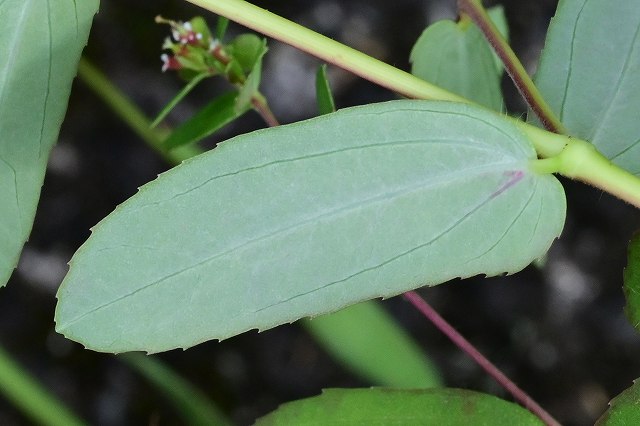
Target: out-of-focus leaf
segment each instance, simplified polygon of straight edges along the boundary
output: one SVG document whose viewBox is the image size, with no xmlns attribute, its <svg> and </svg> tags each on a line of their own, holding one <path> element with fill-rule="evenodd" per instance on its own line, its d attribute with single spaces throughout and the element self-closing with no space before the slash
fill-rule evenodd
<svg viewBox="0 0 640 426">
<path fill-rule="evenodd" d="M 416 426 L 420 425 L 475 426 L 539 426 L 543 424 L 540 420 L 524 408 L 491 395 L 459 389 L 407 390 L 373 388 L 369 389 L 328 389 L 318 396 L 284 404 L 274 412 L 256 421 L 256 426 L 296 425 L 302 426 L 349 425 L 385 426 L 390 425 Z"/>
<path fill-rule="evenodd" d="M 592 142 L 605 156 L 621 167 L 640 177 L 640 122 L 638 116 L 640 109 L 640 6 L 637 0 L 616 0 L 614 4 L 609 0 L 563 0 L 559 4 L 556 14 L 551 23 L 535 79 L 535 83 L 546 100 L 570 134 Z"/>
<path fill-rule="evenodd" d="M 45 388 L 13 359 L 4 349 L 0 346 L 0 392 L 5 400 L 9 401 L 35 424 L 46 426 L 82 426 L 86 424 L 74 415 L 68 408 Z"/>
<path fill-rule="evenodd" d="M 236 107 L 236 102 L 237 92 L 229 92 L 216 98 L 190 119 L 185 122 L 175 129 L 165 141 L 164 144 L 167 149 L 171 149 L 196 142 L 212 134 L 224 126 L 243 115 L 249 109 L 239 110 Z"/>
<path fill-rule="evenodd" d="M 610 403 L 609 409 L 599 418 L 595 424 L 597 426 L 630 426 L 640 424 L 640 384 L 636 378 L 633 385 L 614 398 Z"/>
<path fill-rule="evenodd" d="M 19 0 L 0 0 L 0 14 L 2 25 L 0 42 L 0 287 L 5 285 L 17 263 L 21 249 L 30 232 L 42 184 L 49 153 L 56 140 L 66 109 L 72 81 L 75 75 L 81 52 L 86 43 L 93 18 L 98 6 L 97 0 L 43 2 Z"/>
<path fill-rule="evenodd" d="M 167 104 L 154 120 L 151 124 L 152 128 L 157 126 L 169 113 L 173 108 L 205 78 L 209 75 L 206 73 L 201 73 L 189 81 L 189 83 L 183 87 L 179 93 Z"/>
<path fill-rule="evenodd" d="M 229 23 L 229 19 L 225 17 L 221 16 L 219 16 L 217 20 L 216 29 L 215 34 L 216 32 L 216 37 L 221 43 L 224 38 Z"/>
<path fill-rule="evenodd" d="M 265 52 L 266 41 L 256 35 L 251 33 L 242 34 L 235 38 L 228 47 L 230 53 L 239 64 L 244 72 L 249 72 L 254 68 L 257 62 L 261 59 Z"/>
<path fill-rule="evenodd" d="M 166 395 L 168 402 L 175 406 L 184 418 L 185 424 L 192 425 L 212 426 L 227 425 L 231 424 L 221 410 L 198 389 L 158 360 L 139 353 L 122 354 L 117 358 L 123 361 L 141 374 L 158 389 Z"/>
<path fill-rule="evenodd" d="M 502 111 L 503 102 L 500 84 L 503 67 L 497 68 L 493 51 L 484 38 L 480 30 L 470 21 L 465 19 L 457 23 L 449 20 L 438 21 L 428 27 L 418 39 L 411 52 L 412 73 L 416 76 L 497 111 Z"/>
<path fill-rule="evenodd" d="M 192 29 L 196 34 L 200 34 L 201 41 L 206 42 L 211 39 L 212 36 L 210 30 L 206 21 L 202 16 L 196 16 L 189 21 L 192 27 Z"/>
<path fill-rule="evenodd" d="M 327 67 L 325 63 L 324 65 L 319 66 L 316 75 L 316 97 L 318 106 L 319 114 L 322 115 L 336 111 L 335 105 L 327 75 Z"/>
<path fill-rule="evenodd" d="M 532 144 L 513 123 L 481 108 L 463 104 L 427 101 L 396 101 L 342 110 L 303 122 L 242 135 L 161 175 L 95 227 L 93 234 L 72 259 L 69 272 L 58 292 L 57 331 L 96 350 L 117 352 L 137 350 L 158 351 L 190 346 L 207 340 L 227 338 L 253 328 L 266 329 L 307 316 L 331 312 L 364 300 L 395 295 L 420 286 L 440 284 L 453 278 L 517 272 L 545 253 L 564 225 L 565 209 L 564 191 L 554 176 L 534 173 L 529 165 L 537 156 Z"/>
<path fill-rule="evenodd" d="M 635 328 L 640 331 L 640 232 L 637 232 L 632 238 L 629 244 L 628 251 L 628 258 L 627 265 L 624 271 L 623 277 L 624 281 L 624 292 L 626 300 L 625 312 L 628 319 Z"/>
<path fill-rule="evenodd" d="M 305 328 L 339 361 L 350 369 L 368 380 L 374 385 L 408 388 L 424 388 L 441 386 L 440 376 L 432 362 L 415 343 L 411 338 L 376 301 L 367 301 L 334 313 L 304 321 Z"/>
</svg>

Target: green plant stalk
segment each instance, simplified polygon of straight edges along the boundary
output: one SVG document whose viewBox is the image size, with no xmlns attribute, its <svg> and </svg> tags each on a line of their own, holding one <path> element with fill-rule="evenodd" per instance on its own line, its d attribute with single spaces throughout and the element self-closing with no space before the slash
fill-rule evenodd
<svg viewBox="0 0 640 426">
<path fill-rule="evenodd" d="M 640 208 L 640 179 L 627 171 L 615 165 L 597 150 L 594 145 L 582 140 L 572 138 L 560 154 L 555 157 L 534 161 L 532 165 L 533 170 L 543 173 L 559 173 L 572 179 L 581 181 L 603 190 Z"/>
<path fill-rule="evenodd" d="M 367 79 L 409 97 L 439 99 L 460 102 L 470 102 L 468 100 L 422 80 L 413 77 L 409 74 L 383 62 L 378 61 L 363 53 L 310 30 L 304 27 L 242 0 L 186 0 L 262 33 L 284 42 L 324 60 L 359 75 L 366 71 Z"/>
<path fill-rule="evenodd" d="M 302 26 L 242 0 L 186 0 L 190 2 L 299 49 L 352 72 L 357 75 L 408 97 L 471 103 L 471 101 L 449 92 L 396 68 Z M 596 149 L 585 150 L 581 148 L 565 149 L 574 144 L 582 145 L 588 143 L 574 138 L 546 131 L 517 119 L 511 119 L 531 140 L 539 156 L 543 158 L 553 157 L 565 152 L 565 158 L 579 151 L 594 158 L 579 160 L 583 164 L 589 164 L 593 169 L 580 169 L 561 167 L 558 172 L 568 177 L 586 182 L 610 193 L 639 208 L 640 208 L 640 179 L 609 162 L 602 161 L 602 156 Z M 561 164 L 568 164 L 565 159 Z"/>
<path fill-rule="evenodd" d="M 29 373 L 22 369 L 0 346 L 0 389 L 5 397 L 9 400 L 34 422 L 38 424 L 54 426 L 78 426 L 86 424 L 75 416 L 63 403 L 59 401 L 31 377 Z"/>
<path fill-rule="evenodd" d="M 81 80 L 125 122 L 129 125 L 131 129 L 166 160 L 173 164 L 178 164 L 187 159 L 203 152 L 194 146 L 185 146 L 169 151 L 164 148 L 163 142 L 168 133 L 151 127 L 151 122 L 139 108 L 135 105 L 92 64 L 87 59 L 81 58 L 78 69 L 78 75 Z"/>
<path fill-rule="evenodd" d="M 125 363 L 142 375 L 157 388 L 164 392 L 168 399 L 182 414 L 186 423 L 192 425 L 212 426 L 219 425 L 231 425 L 230 421 L 226 417 L 215 405 L 191 384 L 157 360 L 150 356 L 139 353 L 129 353 L 116 356 Z"/>
<path fill-rule="evenodd" d="M 560 121 L 555 115 L 535 85 L 509 44 L 496 27 L 483 6 L 481 0 L 458 0 L 458 5 L 460 12 L 469 18 L 477 25 L 504 65 L 507 72 L 521 95 L 546 129 L 556 133 L 567 134 L 566 130 Z"/>
</svg>

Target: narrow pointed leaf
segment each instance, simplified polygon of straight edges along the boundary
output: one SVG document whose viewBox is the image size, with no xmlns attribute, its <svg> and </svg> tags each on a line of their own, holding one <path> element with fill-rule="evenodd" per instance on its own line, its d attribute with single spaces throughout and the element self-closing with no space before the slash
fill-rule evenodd
<svg viewBox="0 0 640 426">
<path fill-rule="evenodd" d="M 136 350 L 158 351 L 190 346 L 214 338 L 223 339 L 254 328 L 265 329 L 306 316 L 331 312 L 360 301 L 378 297 L 389 297 L 417 287 L 480 274 L 494 275 L 519 271 L 545 252 L 564 226 L 565 202 L 562 187 L 553 176 L 532 173 L 528 165 L 537 156 L 531 144 L 515 125 L 484 109 L 463 104 L 421 101 L 397 101 L 343 110 L 307 121 L 242 135 L 161 175 L 94 228 L 94 233 L 72 259 L 71 268 L 58 293 L 57 330 L 95 350 L 118 352 Z"/>
<path fill-rule="evenodd" d="M 185 96 L 189 94 L 200 82 L 210 74 L 207 73 L 202 73 L 197 75 L 189 81 L 171 101 L 167 104 L 153 121 L 151 124 L 152 129 L 157 126 Z"/>
<path fill-rule="evenodd" d="M 614 398 L 610 403 L 610 407 L 595 423 L 596 426 L 617 426 L 636 425 L 640 424 L 640 384 L 636 378 L 633 385 Z"/>
<path fill-rule="evenodd" d="M 172 149 L 189 144 L 194 143 L 212 134 L 241 116 L 249 109 L 246 104 L 244 109 L 238 110 L 236 107 L 237 92 L 229 92 L 216 98 L 191 118 L 176 128 L 164 142 L 164 146 L 168 149 Z"/>
<path fill-rule="evenodd" d="M 328 389 L 318 396 L 284 404 L 274 412 L 258 420 L 255 426 L 297 425 L 302 426 L 347 425 L 367 425 L 374 426 L 399 425 L 416 426 L 420 425 L 475 426 L 542 426 L 542 422 L 527 410 L 517 405 L 486 394 L 459 389 L 417 390 L 404 390 L 377 388 L 370 389 Z"/>
<path fill-rule="evenodd" d="M 610 0 L 562 0 L 559 4 L 556 14 L 551 23 L 535 81 L 542 94 L 561 121 L 571 134 L 592 142 L 601 152 L 616 164 L 640 176 L 640 122 L 637 115 L 640 110 L 640 8 L 637 0 L 617 0 L 614 8 Z"/>
<path fill-rule="evenodd" d="M 373 385 L 409 388 L 420 388 L 437 387 L 442 385 L 439 373 L 434 365 L 411 338 L 377 302 L 369 301 L 355 305 L 334 313 L 303 321 L 304 326 L 331 355 L 348 368 L 367 380 Z"/>
<path fill-rule="evenodd" d="M 500 84 L 502 72 L 502 68 L 497 67 L 494 54 L 480 30 L 471 21 L 463 20 L 457 23 L 449 20 L 443 20 L 434 23 L 427 28 L 418 39 L 411 52 L 412 74 L 422 79 L 442 87 L 496 111 L 502 111 L 503 102 Z"/>
<path fill-rule="evenodd" d="M 15 267 L 21 250 L 30 232 L 50 150 L 57 139 L 81 52 L 86 43 L 92 20 L 98 5 L 98 0 L 40 2 L 32 0 L 0 0 L 0 14 L 2 25 L 0 40 L 0 285 L 5 285 Z"/>
<path fill-rule="evenodd" d="M 219 408 L 191 383 L 172 370 L 158 359 L 138 353 L 121 354 L 118 358 L 127 364 L 143 376 L 166 396 L 167 401 L 175 407 L 183 417 L 185 424 L 196 426 L 220 426 L 229 425 L 230 422 Z"/>
<path fill-rule="evenodd" d="M 336 110 L 334 101 L 327 75 L 327 67 L 325 63 L 324 65 L 319 66 L 316 75 L 316 96 L 319 114 L 322 115 L 330 113 Z"/>
<path fill-rule="evenodd" d="M 627 265 L 624 271 L 623 277 L 624 281 L 624 292 L 626 300 L 625 311 L 626 316 L 633 327 L 640 331 L 640 233 L 636 233 L 632 238 L 629 244 L 628 251 L 628 258 Z"/>
<path fill-rule="evenodd" d="M 216 30 L 215 32 L 217 40 L 218 40 L 222 42 L 226 33 L 227 28 L 229 23 L 229 19 L 225 17 L 219 16 L 217 20 L 216 26 Z"/>
</svg>

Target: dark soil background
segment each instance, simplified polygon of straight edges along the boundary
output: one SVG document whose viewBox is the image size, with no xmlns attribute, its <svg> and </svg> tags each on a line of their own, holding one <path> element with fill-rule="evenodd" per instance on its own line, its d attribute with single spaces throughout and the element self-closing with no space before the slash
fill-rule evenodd
<svg viewBox="0 0 640 426">
<path fill-rule="evenodd" d="M 542 268 L 531 267 L 515 276 L 489 279 L 473 279 L 421 290 L 422 294 L 473 343 L 562 422 L 571 425 L 590 425 L 606 408 L 609 399 L 626 388 L 640 375 L 640 338 L 624 318 L 621 274 L 625 263 L 626 244 L 639 220 L 638 211 L 587 186 L 566 182 L 569 211 L 565 230 Z M 53 329 L 54 296 L 72 254 L 89 235 L 89 228 L 168 166 L 108 110 L 80 81 L 76 81 L 58 146 L 53 151 L 32 236 L 25 249 L 18 269 L 0 296 L 0 343 L 31 373 L 89 423 L 99 425 L 182 424 L 182 420 L 156 390 L 114 356 L 90 352 L 56 334 Z M 259 334 L 253 331 L 221 343 L 209 342 L 188 350 L 156 355 L 214 399 L 237 424 L 246 425 L 286 401 L 318 394 L 322 388 L 371 386 L 332 361 L 304 330 L 294 324 Z M 104 0 L 85 53 L 151 117 L 182 87 L 176 75 L 160 73 L 160 47 L 169 30 L 152 22 L 155 15 L 185 20 L 202 13 L 213 23 L 215 18 L 184 2 L 164 0 Z M 254 2 L 407 70 L 410 48 L 425 26 L 433 20 L 455 16 L 453 1 L 435 0 L 298 0 Z M 285 123 L 315 115 L 313 77 L 318 61 L 273 41 L 265 63 L 263 87 L 277 117 Z M 383 303 L 436 361 L 448 386 L 489 392 L 507 399 L 511 398 L 399 297 Z M 533 73 L 547 26 L 556 6 L 553 0 L 528 1 L 504 1 L 515 50 Z M 339 107 L 394 99 L 394 94 L 331 67 L 331 76 Z M 169 117 L 174 124 L 192 115 L 220 86 L 213 82 L 204 86 Z M 225 138 L 263 126 L 258 116 L 251 113 L 207 142 L 208 147 Z M 0 425 L 28 424 L 27 420 L 4 399 L 0 397 Z M 512 111 L 523 112 L 525 108 L 506 79 L 507 102 Z"/>
</svg>

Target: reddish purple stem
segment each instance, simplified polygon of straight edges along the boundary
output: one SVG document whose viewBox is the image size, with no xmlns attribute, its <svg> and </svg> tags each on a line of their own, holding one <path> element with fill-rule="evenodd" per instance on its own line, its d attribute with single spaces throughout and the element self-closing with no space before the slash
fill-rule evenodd
<svg viewBox="0 0 640 426">
<path fill-rule="evenodd" d="M 560 423 L 556 420 L 534 400 L 525 392 L 521 389 L 484 356 L 467 340 L 445 320 L 415 291 L 404 292 L 404 297 L 420 312 L 429 320 L 459 348 L 466 353 L 482 368 L 504 388 L 518 401 L 526 408 L 541 419 L 547 426 L 560 426 Z"/>
</svg>

